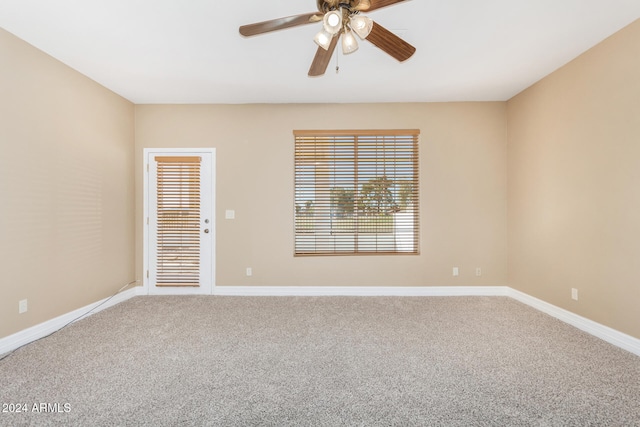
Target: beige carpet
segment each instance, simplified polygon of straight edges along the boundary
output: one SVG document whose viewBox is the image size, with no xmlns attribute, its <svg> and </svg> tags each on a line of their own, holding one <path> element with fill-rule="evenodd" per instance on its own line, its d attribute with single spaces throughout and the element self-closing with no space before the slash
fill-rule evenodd
<svg viewBox="0 0 640 427">
<path fill-rule="evenodd" d="M 376 426 L 640 426 L 640 358 L 506 297 L 137 297 L 66 327 L 55 335 L 23 347 L 0 362 L 0 403 L 12 412 L 0 412 L 0 425 L 147 426 L 219 425 L 224 426 L 338 426 L 343 425 Z M 17 403 L 27 412 L 15 413 Z"/>
</svg>

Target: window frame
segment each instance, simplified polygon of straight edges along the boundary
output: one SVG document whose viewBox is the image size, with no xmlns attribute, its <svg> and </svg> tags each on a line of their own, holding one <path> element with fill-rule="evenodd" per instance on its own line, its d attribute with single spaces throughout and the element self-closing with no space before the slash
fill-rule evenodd
<svg viewBox="0 0 640 427">
<path fill-rule="evenodd" d="M 293 223 L 294 233 L 293 252 L 295 257 L 317 256 L 420 255 L 419 139 L 420 129 L 389 129 L 371 130 L 294 130 L 294 202 Z M 377 212 L 365 214 L 363 210 L 363 181 L 361 176 L 368 180 L 369 189 L 376 184 L 388 193 L 387 209 L 382 212 L 379 199 Z M 353 203 L 351 210 L 353 225 L 351 231 L 344 230 L 348 225 L 339 230 L 334 229 L 335 213 L 334 190 L 341 190 L 343 203 Z M 348 155 L 337 156 L 338 146 L 347 146 L 351 140 L 353 144 L 352 154 L 353 160 L 352 183 L 348 180 L 344 165 L 348 160 Z M 409 183 L 403 199 L 404 207 L 398 204 L 400 190 L 398 185 L 400 181 Z M 374 146 L 375 157 L 366 157 L 360 153 L 365 151 L 363 147 L 368 147 L 370 156 Z M 345 185 L 352 184 L 352 188 L 337 186 L 336 179 L 344 179 Z M 301 194 L 306 195 L 307 211 L 304 215 L 301 203 L 305 201 Z M 389 242 L 378 247 L 378 242 L 384 234 Z M 346 243 L 341 247 L 337 237 L 341 233 Z M 314 205 L 319 198 L 322 202 L 318 214 Z M 368 235 L 368 240 L 375 239 L 375 243 L 360 243 Z M 403 210 L 410 215 L 397 220 Z M 390 234 L 387 230 L 387 222 L 394 225 Z M 339 162 L 343 163 L 340 172 L 335 164 Z M 373 230 L 368 228 L 375 216 Z M 325 242 L 316 236 L 325 234 Z M 304 236 L 312 243 L 303 244 Z M 392 165 L 393 174 L 385 172 Z M 410 245 L 409 251 L 398 247 Z M 305 215 L 309 218 L 306 222 L 301 222 Z M 378 173 L 378 167 L 382 167 L 382 174 Z M 305 172 L 305 167 L 314 171 Z M 335 156 L 328 154 L 332 149 Z M 348 242 L 351 235 L 354 242 Z M 308 227 L 313 231 L 304 231 Z M 308 194 L 313 194 L 311 201 Z"/>
</svg>

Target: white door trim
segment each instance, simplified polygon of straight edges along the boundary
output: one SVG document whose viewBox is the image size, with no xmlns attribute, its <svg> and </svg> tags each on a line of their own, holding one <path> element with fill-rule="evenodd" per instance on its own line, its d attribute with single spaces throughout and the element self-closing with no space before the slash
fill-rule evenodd
<svg viewBox="0 0 640 427">
<path fill-rule="evenodd" d="M 211 217 L 212 251 L 213 255 L 211 261 L 211 277 L 212 283 L 211 290 L 211 294 L 215 293 L 216 280 L 216 266 L 215 262 L 216 258 L 216 220 L 215 216 L 216 208 L 216 148 L 143 148 L 143 219 L 143 269 L 142 273 L 143 281 L 143 294 L 150 294 L 150 286 L 148 274 L 150 265 L 149 234 L 150 236 L 148 220 L 150 214 L 149 199 L 149 185 L 148 161 L 149 153 L 178 153 L 186 155 L 195 155 L 205 153 L 211 154 L 212 164 L 212 178 L 211 187 L 212 191 L 211 204 L 212 210 Z"/>
</svg>

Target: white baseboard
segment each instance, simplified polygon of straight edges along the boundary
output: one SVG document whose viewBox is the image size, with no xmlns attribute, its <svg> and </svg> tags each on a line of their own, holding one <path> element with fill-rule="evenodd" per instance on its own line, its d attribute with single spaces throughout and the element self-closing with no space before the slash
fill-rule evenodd
<svg viewBox="0 0 640 427">
<path fill-rule="evenodd" d="M 459 286 L 451 287 L 391 287 L 351 286 L 347 287 L 335 286 L 262 286 L 215 286 L 213 295 L 238 296 L 507 296 L 508 288 L 503 286 L 487 287 Z"/>
<path fill-rule="evenodd" d="M 508 287 L 507 296 L 549 315 L 607 342 L 637 355 L 640 356 L 640 340 L 611 328 L 541 300 L 524 293 Z"/>
<path fill-rule="evenodd" d="M 44 322 L 16 333 L 1 339 L 0 340 L 0 355 L 11 351 L 31 342 L 35 341 L 52 333 L 74 321 L 96 313 L 138 295 L 142 294 L 142 287 L 134 287 L 113 296 L 94 303 Z"/>
</svg>

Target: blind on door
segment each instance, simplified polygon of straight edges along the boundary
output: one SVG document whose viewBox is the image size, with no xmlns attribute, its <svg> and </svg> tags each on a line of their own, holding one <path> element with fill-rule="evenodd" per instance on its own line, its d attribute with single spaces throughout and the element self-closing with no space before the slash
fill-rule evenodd
<svg viewBox="0 0 640 427">
<path fill-rule="evenodd" d="M 157 261 L 156 286 L 200 286 L 200 210 L 201 198 L 200 181 L 201 157 L 159 156 L 155 158 L 157 165 Z"/>
</svg>

